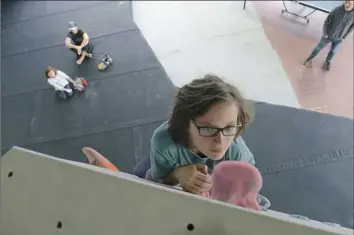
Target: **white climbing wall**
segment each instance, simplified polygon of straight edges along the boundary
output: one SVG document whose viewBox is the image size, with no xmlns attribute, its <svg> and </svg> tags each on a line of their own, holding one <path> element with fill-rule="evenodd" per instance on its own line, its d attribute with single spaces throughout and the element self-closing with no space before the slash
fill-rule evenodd
<svg viewBox="0 0 354 235">
<path fill-rule="evenodd" d="M 256 212 L 219 202 L 211 200 L 157 184 L 152 183 L 124 173 L 111 171 L 85 164 L 65 160 L 20 148 L 14 147 L 1 158 L 0 234 L 9 235 L 47 235 L 51 234 L 72 235 L 109 235 L 113 234 L 130 235 L 191 235 L 251 235 L 255 234 L 270 235 L 315 235 L 352 234 L 352 230 L 327 226 L 320 223 L 313 223 L 292 218 L 274 211 L 264 212 Z"/>
</svg>

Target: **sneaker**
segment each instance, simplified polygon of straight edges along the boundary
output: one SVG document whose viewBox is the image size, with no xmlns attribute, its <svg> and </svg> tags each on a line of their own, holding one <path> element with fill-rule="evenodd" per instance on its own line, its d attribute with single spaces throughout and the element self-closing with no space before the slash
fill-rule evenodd
<svg viewBox="0 0 354 235">
<path fill-rule="evenodd" d="M 73 80 L 78 84 L 82 84 L 81 79 L 78 77 L 77 77 Z"/>
<path fill-rule="evenodd" d="M 260 205 L 263 210 L 267 210 L 271 205 L 270 201 L 266 197 L 259 194 L 257 196 L 257 201 L 259 205 Z"/>
<path fill-rule="evenodd" d="M 304 66 L 308 67 L 312 67 L 312 60 L 305 60 L 303 63 Z"/>
<path fill-rule="evenodd" d="M 81 81 L 84 86 L 87 86 L 88 84 L 87 80 L 81 77 Z"/>
<path fill-rule="evenodd" d="M 76 83 L 81 84 L 84 86 L 87 86 L 88 84 L 87 80 L 82 77 L 76 77 L 75 80 Z"/>
<path fill-rule="evenodd" d="M 322 67 L 324 70 L 329 71 L 330 69 L 330 62 L 326 62 L 328 61 L 324 62 L 324 63 Z"/>
</svg>

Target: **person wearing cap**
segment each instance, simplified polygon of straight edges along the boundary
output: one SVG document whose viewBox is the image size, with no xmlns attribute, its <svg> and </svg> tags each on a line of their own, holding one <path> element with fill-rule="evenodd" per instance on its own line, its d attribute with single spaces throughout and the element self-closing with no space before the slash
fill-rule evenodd
<svg viewBox="0 0 354 235">
<path fill-rule="evenodd" d="M 92 56 L 93 46 L 90 44 L 88 35 L 83 29 L 79 28 L 75 22 L 69 22 L 68 26 L 69 30 L 65 42 L 66 47 L 70 49 L 72 51 L 77 54 L 78 58 L 76 62 L 79 65 L 84 61 L 85 57 L 91 58 Z"/>
</svg>

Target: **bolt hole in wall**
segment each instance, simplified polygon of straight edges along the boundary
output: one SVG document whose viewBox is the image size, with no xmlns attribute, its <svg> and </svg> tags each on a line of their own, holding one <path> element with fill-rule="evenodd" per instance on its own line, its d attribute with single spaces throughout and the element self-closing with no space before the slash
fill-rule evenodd
<svg viewBox="0 0 354 235">
<path fill-rule="evenodd" d="M 187 230 L 189 231 L 193 231 L 194 229 L 194 225 L 190 223 L 187 225 Z M 63 222 L 59 221 L 57 222 L 57 226 L 55 226 L 59 229 L 62 228 L 62 223 Z M 13 172 L 11 170 L 8 174 L 8 177 L 12 177 L 13 176 Z"/>
<path fill-rule="evenodd" d="M 187 225 L 187 230 L 189 231 L 193 231 L 194 229 L 194 225 L 190 223 Z"/>
<path fill-rule="evenodd" d="M 63 222 L 59 221 L 57 223 L 57 228 L 60 228 L 58 229 L 62 228 L 62 223 Z"/>
</svg>

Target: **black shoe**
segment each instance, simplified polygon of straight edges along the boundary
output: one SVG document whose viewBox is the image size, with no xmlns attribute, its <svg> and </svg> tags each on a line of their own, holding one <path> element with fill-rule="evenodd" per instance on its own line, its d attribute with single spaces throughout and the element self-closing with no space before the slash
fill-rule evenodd
<svg viewBox="0 0 354 235">
<path fill-rule="evenodd" d="M 327 62 L 327 61 L 323 64 L 322 68 L 327 71 L 331 70 L 330 69 L 330 62 Z"/>
<path fill-rule="evenodd" d="M 310 68 L 311 66 L 312 68 L 312 60 L 305 60 L 303 63 L 303 65 Z"/>
</svg>

